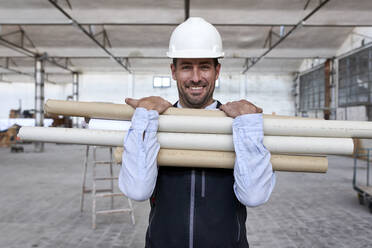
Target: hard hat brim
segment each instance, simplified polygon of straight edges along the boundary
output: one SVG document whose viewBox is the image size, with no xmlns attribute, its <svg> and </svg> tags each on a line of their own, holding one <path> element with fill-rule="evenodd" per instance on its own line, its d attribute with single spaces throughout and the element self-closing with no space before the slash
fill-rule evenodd
<svg viewBox="0 0 372 248">
<path fill-rule="evenodd" d="M 222 52 L 214 52 L 202 50 L 189 50 L 185 51 L 169 52 L 166 53 L 169 58 L 222 58 L 224 57 L 224 53 Z"/>
</svg>

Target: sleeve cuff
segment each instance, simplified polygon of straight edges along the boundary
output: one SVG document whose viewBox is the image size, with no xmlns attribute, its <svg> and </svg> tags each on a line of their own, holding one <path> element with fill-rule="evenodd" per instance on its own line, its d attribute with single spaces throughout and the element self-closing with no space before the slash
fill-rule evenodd
<svg viewBox="0 0 372 248">
<path fill-rule="evenodd" d="M 133 129 L 140 130 L 157 131 L 158 127 L 158 119 L 159 115 L 157 111 L 153 110 L 148 110 L 144 108 L 140 107 L 135 109 L 135 111 L 132 118 L 132 124 L 131 126 Z"/>
<path fill-rule="evenodd" d="M 237 116 L 233 121 L 233 128 L 243 129 L 248 132 L 262 132 L 263 130 L 263 115 L 259 113 L 255 114 L 248 114 Z"/>
</svg>

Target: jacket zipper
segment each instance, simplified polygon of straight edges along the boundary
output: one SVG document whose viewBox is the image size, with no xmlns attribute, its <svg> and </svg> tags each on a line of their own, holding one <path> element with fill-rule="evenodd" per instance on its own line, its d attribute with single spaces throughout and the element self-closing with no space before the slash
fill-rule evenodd
<svg viewBox="0 0 372 248">
<path fill-rule="evenodd" d="M 194 220 L 195 194 L 195 171 L 194 168 L 191 172 L 191 176 L 190 189 L 191 187 L 190 194 L 190 216 L 189 233 L 189 248 L 193 248 L 193 234 L 194 224 Z"/>
</svg>

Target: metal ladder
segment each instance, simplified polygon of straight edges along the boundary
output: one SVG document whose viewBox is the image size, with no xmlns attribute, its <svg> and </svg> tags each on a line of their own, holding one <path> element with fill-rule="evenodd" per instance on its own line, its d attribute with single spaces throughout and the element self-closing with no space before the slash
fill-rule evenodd
<svg viewBox="0 0 372 248">
<path fill-rule="evenodd" d="M 113 176 L 113 156 L 112 147 L 109 147 L 110 160 L 106 161 L 97 161 L 97 148 L 106 148 L 102 147 L 93 146 L 92 176 L 92 189 L 90 190 L 86 188 L 86 177 L 88 168 L 89 160 L 89 152 L 90 146 L 87 145 L 85 155 L 84 162 L 82 190 L 81 201 L 81 206 L 80 211 L 83 212 L 84 204 L 84 196 L 87 192 L 92 194 L 92 228 L 96 230 L 96 219 L 98 214 L 107 215 L 105 214 L 123 213 L 127 212 L 130 213 L 132 223 L 134 226 L 135 222 L 133 207 L 131 200 L 127 197 L 129 207 L 127 208 L 114 209 L 114 197 L 126 197 L 120 192 L 118 193 L 114 192 L 114 181 L 119 179 Z M 96 210 L 96 204 L 97 198 L 106 198 L 111 196 L 111 209 L 105 210 Z M 109 166 L 109 177 L 97 177 L 97 165 Z M 96 181 L 110 181 L 110 188 L 106 189 L 97 189 Z"/>
</svg>

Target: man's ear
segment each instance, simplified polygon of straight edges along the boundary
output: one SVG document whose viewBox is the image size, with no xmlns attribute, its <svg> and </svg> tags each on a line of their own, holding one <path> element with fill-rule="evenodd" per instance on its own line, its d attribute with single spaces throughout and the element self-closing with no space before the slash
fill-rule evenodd
<svg viewBox="0 0 372 248">
<path fill-rule="evenodd" d="M 217 67 L 216 65 L 216 75 L 215 80 L 217 80 L 219 76 L 221 67 L 221 64 L 218 63 Z"/>
<path fill-rule="evenodd" d="M 169 66 L 171 67 L 172 75 L 173 80 L 177 81 L 176 76 L 176 67 L 173 63 Z"/>
</svg>

